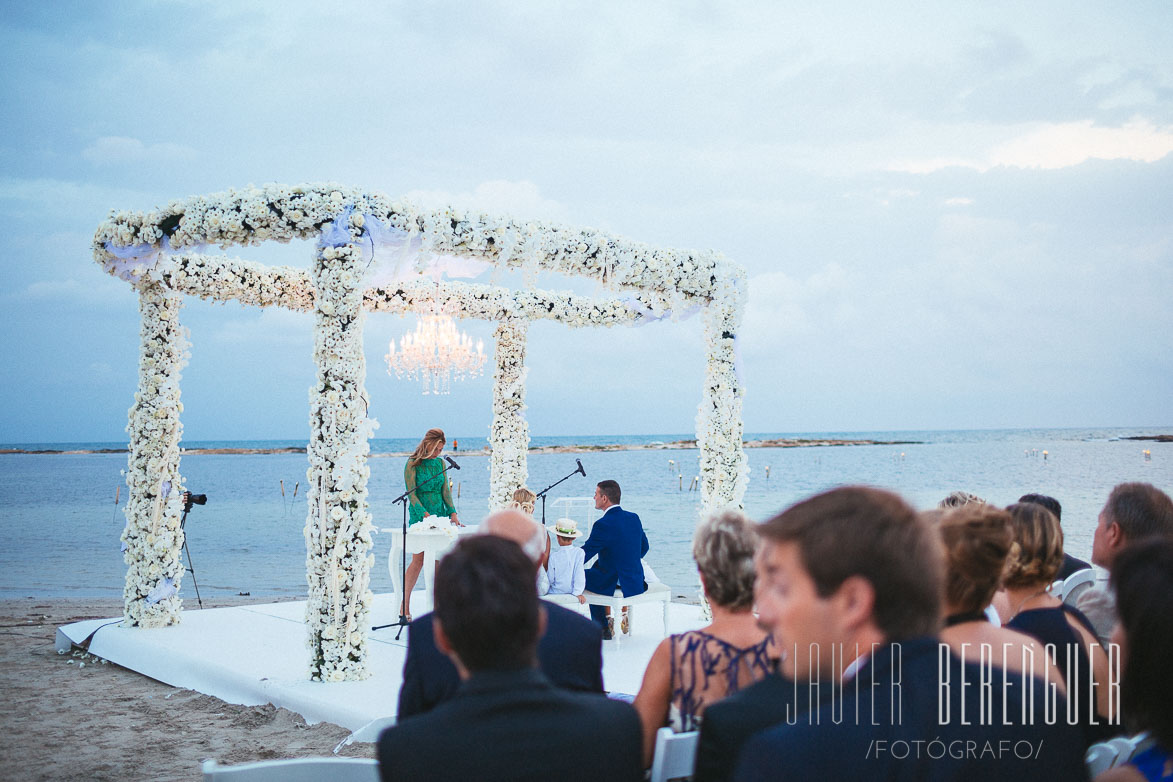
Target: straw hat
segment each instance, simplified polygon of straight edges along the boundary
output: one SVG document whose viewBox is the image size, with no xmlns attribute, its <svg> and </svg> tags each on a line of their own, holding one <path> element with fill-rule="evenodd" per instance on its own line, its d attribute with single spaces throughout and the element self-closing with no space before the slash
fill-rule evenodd
<svg viewBox="0 0 1173 782">
<path fill-rule="evenodd" d="M 576 521 L 568 518 L 561 518 L 555 522 L 554 529 L 555 536 L 576 539 L 582 535 L 582 532 L 577 529 Z"/>
</svg>

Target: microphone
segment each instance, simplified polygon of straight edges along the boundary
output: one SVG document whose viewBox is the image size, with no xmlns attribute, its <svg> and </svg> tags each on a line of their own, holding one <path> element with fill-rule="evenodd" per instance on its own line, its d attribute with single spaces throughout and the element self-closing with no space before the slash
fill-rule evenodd
<svg viewBox="0 0 1173 782">
<path fill-rule="evenodd" d="M 450 457 L 446 456 L 445 459 L 451 468 L 457 470 L 461 469 L 459 465 Z"/>
<path fill-rule="evenodd" d="M 586 477 L 586 473 L 580 459 L 575 459 L 578 467 L 577 471 L 584 477 Z"/>
</svg>

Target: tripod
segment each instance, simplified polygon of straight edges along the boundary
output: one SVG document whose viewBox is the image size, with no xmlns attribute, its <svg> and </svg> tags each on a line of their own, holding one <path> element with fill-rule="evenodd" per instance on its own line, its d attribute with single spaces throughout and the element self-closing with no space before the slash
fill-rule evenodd
<svg viewBox="0 0 1173 782">
<path fill-rule="evenodd" d="M 546 496 L 550 490 L 571 477 L 576 474 L 580 474 L 584 477 L 586 477 L 585 469 L 583 467 L 580 460 L 576 459 L 577 468 L 566 476 L 537 493 L 536 497 L 541 499 L 542 505 L 541 520 L 543 527 L 546 526 Z"/>
<path fill-rule="evenodd" d="M 460 469 L 459 465 L 449 457 L 444 457 L 448 463 L 441 472 L 417 486 L 406 491 L 394 500 L 393 504 L 398 503 L 402 505 L 401 558 L 401 579 L 400 583 L 401 601 L 401 607 L 406 610 L 409 598 L 406 588 L 406 538 L 408 527 L 408 507 L 410 495 L 422 487 L 438 479 L 443 479 L 451 468 Z M 403 628 L 410 624 L 406 614 L 401 611 L 397 622 L 371 627 L 372 631 L 394 626 L 399 628 L 394 639 L 399 640 Z"/>
<path fill-rule="evenodd" d="M 191 573 L 193 585 L 197 595 L 197 601 L 201 610 L 203 608 L 202 601 L 198 588 L 198 583 L 196 579 L 196 574 L 188 546 L 185 530 L 185 524 L 187 516 L 193 506 L 193 501 L 189 498 L 184 501 L 183 514 L 181 518 L 181 529 L 184 533 L 183 549 L 187 560 L 188 566 L 186 570 Z"/>
</svg>

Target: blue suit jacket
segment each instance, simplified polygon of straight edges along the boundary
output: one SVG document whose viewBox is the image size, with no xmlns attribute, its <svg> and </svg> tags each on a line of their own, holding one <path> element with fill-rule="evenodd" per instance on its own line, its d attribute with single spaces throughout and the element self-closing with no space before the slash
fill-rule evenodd
<svg viewBox="0 0 1173 782">
<path fill-rule="evenodd" d="M 928 782 L 1006 780 L 1086 780 L 1081 731 L 1064 720 L 1065 701 L 1059 696 L 1056 725 L 1045 725 L 1042 680 L 1009 673 L 1005 690 L 999 668 L 984 698 L 980 690 L 981 673 L 978 662 L 963 662 L 947 651 L 941 656 L 936 638 L 921 638 L 879 648 L 857 676 L 827 702 L 791 723 L 770 728 L 750 739 L 741 752 L 734 779 L 739 782 L 791 779 L 853 780 L 860 779 Z M 1022 720 L 1022 703 L 1033 696 L 1034 709 Z M 943 718 L 941 707 L 948 706 L 947 718 Z M 951 683 L 943 692 L 939 681 Z M 989 709 L 984 720 L 982 706 Z"/>
<path fill-rule="evenodd" d="M 594 524 L 590 535 L 582 548 L 587 562 L 597 553 L 599 559 L 586 573 L 588 589 L 599 594 L 611 594 L 617 586 L 627 596 L 642 594 L 646 589 L 641 559 L 649 551 L 649 544 L 638 515 L 613 505 Z"/>
<path fill-rule="evenodd" d="M 547 616 L 547 628 L 538 645 L 539 667 L 552 684 L 563 689 L 597 693 L 603 693 L 602 664 L 602 634 L 598 625 L 575 612 L 543 600 Z M 398 720 L 429 711 L 455 694 L 460 685 L 460 680 L 453 662 L 435 647 L 432 624 L 433 613 L 414 619 L 409 627 L 407 650 L 398 702 Z"/>
</svg>

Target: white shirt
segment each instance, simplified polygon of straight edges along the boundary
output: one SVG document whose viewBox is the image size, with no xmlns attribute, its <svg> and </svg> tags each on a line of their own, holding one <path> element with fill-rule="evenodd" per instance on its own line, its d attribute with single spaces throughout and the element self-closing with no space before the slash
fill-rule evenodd
<svg viewBox="0 0 1173 782">
<path fill-rule="evenodd" d="M 571 594 L 577 596 L 582 594 L 585 588 L 584 551 L 579 547 L 571 545 L 557 545 L 552 547 L 548 562 L 549 594 Z"/>
</svg>

